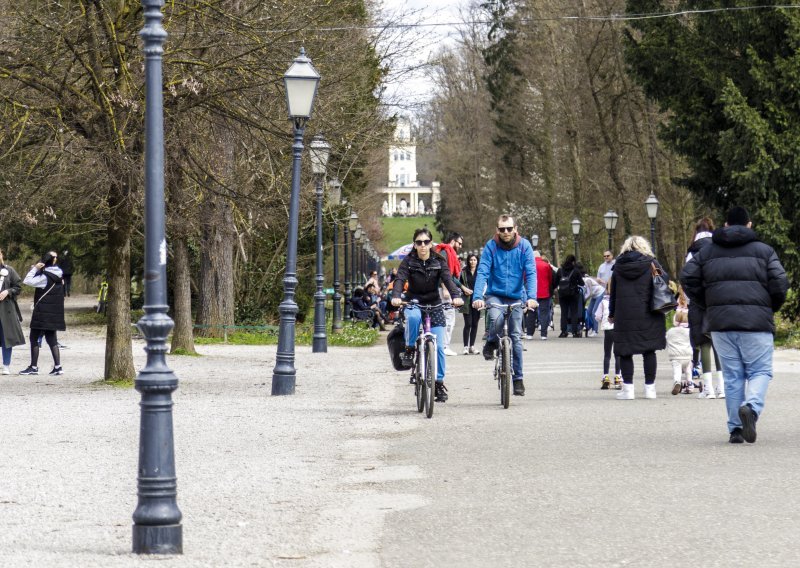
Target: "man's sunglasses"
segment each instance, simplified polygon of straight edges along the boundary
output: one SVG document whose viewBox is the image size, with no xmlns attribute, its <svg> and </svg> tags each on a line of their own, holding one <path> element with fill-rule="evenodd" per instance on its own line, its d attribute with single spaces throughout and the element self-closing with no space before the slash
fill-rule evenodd
<svg viewBox="0 0 800 568">
<path fill-rule="evenodd" d="M 505 232 L 511 233 L 514 229 L 514 227 L 497 227 L 498 232 L 502 233 Z"/>
<path fill-rule="evenodd" d="M 417 246 L 426 246 L 430 244 L 431 242 L 431 240 L 429 239 L 427 240 L 416 240 L 414 241 Z"/>
</svg>

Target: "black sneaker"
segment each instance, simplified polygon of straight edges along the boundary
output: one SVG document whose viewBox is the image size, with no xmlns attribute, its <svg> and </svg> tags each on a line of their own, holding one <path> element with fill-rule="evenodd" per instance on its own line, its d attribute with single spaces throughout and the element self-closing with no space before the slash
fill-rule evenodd
<svg viewBox="0 0 800 568">
<path fill-rule="evenodd" d="M 758 416 L 749 404 L 745 404 L 739 408 L 738 412 L 742 425 L 742 437 L 749 443 L 755 443 L 757 435 L 756 430 L 756 423 Z"/>
<path fill-rule="evenodd" d="M 435 402 L 445 403 L 448 399 L 447 390 L 443 382 L 436 382 L 435 389 Z"/>
<path fill-rule="evenodd" d="M 488 341 L 483 345 L 482 354 L 485 360 L 494 360 L 494 352 L 498 349 L 499 345 L 498 341 Z"/>
<path fill-rule="evenodd" d="M 18 374 L 23 375 L 38 375 L 38 367 L 30 366 L 29 365 L 26 369 L 23 370 Z"/>
<path fill-rule="evenodd" d="M 405 368 L 410 368 L 414 365 L 415 349 L 413 348 L 408 348 L 402 353 L 400 353 L 400 360 L 402 364 Z"/>
<path fill-rule="evenodd" d="M 63 371 L 61 366 L 56 366 L 48 373 L 50 376 L 63 375 Z"/>
<path fill-rule="evenodd" d="M 513 381 L 513 395 L 518 396 L 525 396 L 525 389 L 524 384 L 522 379 Z"/>
<path fill-rule="evenodd" d="M 566 332 L 561 332 L 558 337 L 560 338 L 564 338 L 568 337 L 568 333 Z"/>
<path fill-rule="evenodd" d="M 744 443 L 745 440 L 742 434 L 742 428 L 734 428 L 730 434 L 729 443 L 734 444 L 739 444 Z"/>
</svg>

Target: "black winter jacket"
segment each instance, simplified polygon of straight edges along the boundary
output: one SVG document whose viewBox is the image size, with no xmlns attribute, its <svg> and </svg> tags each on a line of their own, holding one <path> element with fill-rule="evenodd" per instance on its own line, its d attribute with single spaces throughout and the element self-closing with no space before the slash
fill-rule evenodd
<svg viewBox="0 0 800 568">
<path fill-rule="evenodd" d="M 692 302 L 706 309 L 703 332 L 722 331 L 775 331 L 773 315 L 783 304 L 789 286 L 785 271 L 772 247 L 760 241 L 753 230 L 744 226 L 735 225 L 718 229 L 713 233 L 711 245 L 703 248 L 684 266 L 680 279 L 686 294 Z"/>
<path fill-rule="evenodd" d="M 406 294 L 408 300 L 417 299 L 422 305 L 433 305 L 441 303 L 439 289 L 440 284 L 445 284 L 452 298 L 460 298 L 462 294 L 460 289 L 453 281 L 446 259 L 434 252 L 430 252 L 430 257 L 424 262 L 417 255 L 416 250 L 412 250 L 410 254 L 405 257 L 398 269 L 397 277 L 393 285 L 393 298 L 400 298 L 405 282 L 408 282 L 408 290 Z"/>
<path fill-rule="evenodd" d="M 665 315 L 659 313 L 650 312 L 652 285 L 651 262 L 658 267 L 664 270 L 654 258 L 635 251 L 630 251 L 620 255 L 617 259 L 612 274 L 609 307 L 609 317 L 614 317 L 614 353 L 618 356 L 626 356 L 660 350 L 666 347 Z M 664 271 L 664 278 L 668 280 L 668 274 Z"/>
<path fill-rule="evenodd" d="M 712 342 L 710 338 L 703 330 L 706 316 L 704 307 L 696 302 L 690 302 L 688 310 L 690 341 L 693 349 Z M 712 243 L 711 237 L 704 237 L 693 242 L 687 250 L 687 254 L 693 257 L 701 250 Z"/>
<path fill-rule="evenodd" d="M 31 317 L 30 324 L 31 329 L 64 331 L 66 329 L 64 315 L 64 296 L 61 278 L 46 270 L 41 273 L 48 278 L 45 288 L 36 288 L 34 296 L 34 309 Z"/>
</svg>

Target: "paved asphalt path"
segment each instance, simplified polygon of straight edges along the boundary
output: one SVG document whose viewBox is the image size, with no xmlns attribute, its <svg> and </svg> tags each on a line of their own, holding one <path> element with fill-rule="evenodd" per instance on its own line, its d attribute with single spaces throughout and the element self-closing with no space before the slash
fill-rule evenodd
<svg viewBox="0 0 800 568">
<path fill-rule="evenodd" d="M 661 356 L 657 400 L 615 401 L 613 391 L 599 391 L 602 338 L 528 340 L 525 364 L 526 397 L 513 397 L 510 409 L 502 410 L 489 363 L 477 355 L 448 357 L 449 400 L 428 420 L 416 412 L 407 374 L 392 370 L 384 340 L 370 348 L 331 348 L 327 354 L 312 354 L 309 346 L 296 347 L 297 389 L 295 396 L 271 397 L 269 385 L 275 361 L 275 346 L 198 345 L 199 357 L 170 356 L 167 361 L 180 380 L 174 408 L 178 503 L 183 513 L 184 555 L 154 558 L 130 554 L 131 516 L 136 504 L 139 397 L 135 390 L 102 385 L 104 330 L 70 327 L 59 339 L 70 347 L 62 353 L 65 376 L 0 376 L 0 567 L 71 567 L 227 567 L 328 568 L 594 566 L 798 566 L 796 536 L 800 530 L 799 440 L 800 352 L 780 351 L 756 445 L 728 445 L 723 401 L 670 395 L 669 363 Z M 13 370 L 27 366 L 27 348 L 14 348 Z M 133 339 L 136 368 L 144 363 L 143 341 Z M 92 297 L 68 299 L 68 309 L 92 305 Z M 49 371 L 49 353 L 42 351 L 40 366 Z"/>
<path fill-rule="evenodd" d="M 800 428 L 797 419 L 800 390 L 800 357 L 796 351 L 782 351 L 776 355 L 776 378 L 771 385 L 756 444 L 729 445 L 724 400 L 700 400 L 694 395 L 671 395 L 671 369 L 664 352 L 660 353 L 656 400 L 643 400 L 641 359 L 636 360 L 636 401 L 616 401 L 614 390 L 600 391 L 602 338 L 558 339 L 552 331 L 549 341 L 525 340 L 524 369 L 527 396 L 514 398 L 506 411 L 499 404 L 499 391 L 491 378 L 492 365 L 479 355 L 447 357 L 450 400 L 436 407 L 433 420 L 420 419 L 419 427 L 389 443 L 389 464 L 418 472 L 416 478 L 396 482 L 396 491 L 420 496 L 426 505 L 390 515 L 383 529 L 381 560 L 383 566 L 517 567 L 522 566 L 797 566 L 800 562 L 796 536 L 800 530 Z M 412 386 L 397 385 L 401 406 L 412 408 Z M 453 346 L 460 345 L 460 333 L 455 332 Z"/>
</svg>

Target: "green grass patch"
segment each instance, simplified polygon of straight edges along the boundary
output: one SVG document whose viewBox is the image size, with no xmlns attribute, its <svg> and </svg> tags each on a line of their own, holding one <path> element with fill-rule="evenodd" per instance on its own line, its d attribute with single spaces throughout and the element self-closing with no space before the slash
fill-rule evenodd
<svg viewBox="0 0 800 568">
<path fill-rule="evenodd" d="M 198 357 L 202 356 L 199 353 L 195 352 L 189 352 L 188 350 L 181 348 L 177 349 L 176 349 L 169 352 L 169 355 L 188 356 L 194 357 Z"/>
<path fill-rule="evenodd" d="M 362 324 L 352 324 L 344 322 L 342 334 L 330 334 L 330 325 L 327 326 L 327 342 L 329 346 L 365 347 L 373 345 L 379 336 L 378 330 L 368 328 Z M 236 345 L 278 345 L 278 334 L 277 330 L 228 332 L 227 344 Z M 313 338 L 313 325 L 301 325 L 296 328 L 295 345 L 311 345 Z M 223 337 L 195 337 L 195 345 L 213 345 L 226 343 Z"/>
<path fill-rule="evenodd" d="M 134 380 L 130 379 L 118 379 L 104 380 L 100 380 L 93 383 L 97 385 L 108 386 L 114 388 L 126 389 L 130 389 L 134 387 Z"/>
<path fill-rule="evenodd" d="M 69 324 L 79 326 L 84 325 L 88 326 L 95 325 L 101 325 L 103 326 L 107 324 L 106 313 L 98 313 L 92 308 L 80 310 L 73 312 L 69 312 L 66 314 L 69 319 Z M 131 310 L 131 323 L 137 323 L 144 315 L 144 310 L 141 309 Z"/>
<path fill-rule="evenodd" d="M 776 347 L 800 349 L 800 324 L 785 317 L 780 314 L 775 314 L 775 321 L 776 326 L 775 343 Z"/>
<path fill-rule="evenodd" d="M 438 242 L 443 238 L 438 232 L 435 227 L 435 217 L 431 216 L 422 216 L 418 217 L 385 217 L 381 218 L 383 237 L 378 247 L 387 254 L 392 252 L 402 246 L 411 243 L 414 231 L 425 226 L 432 232 L 434 240 Z"/>
</svg>

